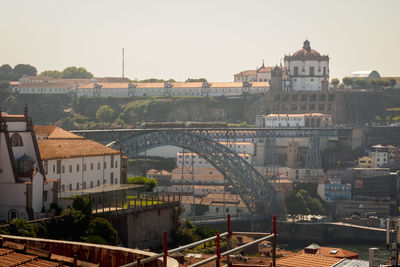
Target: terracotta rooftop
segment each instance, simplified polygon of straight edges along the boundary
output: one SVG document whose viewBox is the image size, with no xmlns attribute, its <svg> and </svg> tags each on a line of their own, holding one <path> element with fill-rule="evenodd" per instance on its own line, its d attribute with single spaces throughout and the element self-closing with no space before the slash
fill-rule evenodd
<svg viewBox="0 0 400 267">
<path fill-rule="evenodd" d="M 318 255 L 306 254 L 297 254 L 299 255 L 285 257 L 278 259 L 277 260 L 277 267 L 330 267 L 337 263 L 341 261 L 342 259 L 335 258 L 331 257 L 327 257 Z"/>
<path fill-rule="evenodd" d="M 270 117 L 296 117 L 313 116 L 324 116 L 324 114 L 320 113 L 311 113 L 295 114 L 285 114 L 281 113 L 283 114 L 269 114 L 265 116 Z"/>
<path fill-rule="evenodd" d="M 41 138 L 41 137 L 49 139 L 82 139 L 84 138 L 80 136 L 67 131 L 63 129 L 56 126 L 48 126 L 34 125 L 34 130 L 36 134 L 37 137 Z"/>
<path fill-rule="evenodd" d="M 234 75 L 235 76 L 245 76 L 252 75 L 256 75 L 256 70 L 246 70 L 244 71 L 243 71 L 239 73 Z"/>
<path fill-rule="evenodd" d="M 101 86 L 101 87 L 105 89 L 105 88 L 114 89 L 124 88 L 128 88 L 129 83 L 108 83 L 98 82 L 97 84 Z M 78 87 L 81 89 L 87 89 L 94 88 L 95 83 L 91 83 Z"/>
<path fill-rule="evenodd" d="M 25 116 L 23 115 L 11 115 L 7 113 L 3 112 L 1 114 L 2 117 L 7 118 L 25 118 Z"/>
<path fill-rule="evenodd" d="M 168 170 L 161 170 L 151 169 L 147 171 L 147 175 L 172 175 L 172 173 L 167 171 Z"/>
<path fill-rule="evenodd" d="M 48 82 L 38 83 L 32 82 L 34 83 L 23 83 L 18 86 L 18 88 L 67 88 L 76 86 L 74 81 L 64 80 L 58 80 L 54 82 Z"/>
<path fill-rule="evenodd" d="M 173 88 L 200 88 L 204 85 L 203 84 L 202 82 L 175 82 L 173 83 L 172 84 Z"/>
<path fill-rule="evenodd" d="M 70 158 L 89 156 L 116 155 L 118 155 L 120 152 L 109 147 L 103 145 L 94 141 L 85 139 L 38 139 L 38 143 L 41 156 L 43 160 L 55 159 Z"/>
<path fill-rule="evenodd" d="M 299 251 L 298 254 L 307 254 L 318 255 L 328 257 L 341 258 L 354 259 L 358 259 L 359 257 L 360 256 L 356 253 L 345 249 L 340 248 L 326 247 L 315 247 L 315 254 L 313 253 L 312 249 L 307 249 L 308 247 L 303 250 Z"/>
</svg>

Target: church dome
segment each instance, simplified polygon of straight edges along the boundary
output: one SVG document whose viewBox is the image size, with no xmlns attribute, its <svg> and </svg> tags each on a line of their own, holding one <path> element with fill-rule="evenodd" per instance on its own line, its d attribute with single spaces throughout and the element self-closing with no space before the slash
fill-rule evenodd
<svg viewBox="0 0 400 267">
<path fill-rule="evenodd" d="M 293 59 L 319 59 L 323 57 L 320 53 L 312 49 L 311 50 L 310 42 L 307 40 L 305 40 L 303 44 L 303 48 L 295 52 L 291 57 Z"/>
</svg>

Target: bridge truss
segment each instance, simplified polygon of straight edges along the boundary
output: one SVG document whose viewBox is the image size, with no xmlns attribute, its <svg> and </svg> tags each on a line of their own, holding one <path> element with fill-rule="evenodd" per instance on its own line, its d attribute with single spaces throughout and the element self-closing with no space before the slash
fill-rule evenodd
<svg viewBox="0 0 400 267">
<path fill-rule="evenodd" d="M 251 165 L 237 154 L 237 153 L 206 136 L 196 133 L 185 131 L 150 131 L 124 138 L 120 143 L 116 143 L 116 146 L 120 145 L 124 153 L 129 157 L 134 157 L 147 150 L 158 146 L 171 145 L 184 148 L 198 154 L 212 164 L 217 170 L 223 174 L 239 195 L 251 213 L 262 213 L 272 215 L 274 204 L 274 191 L 268 179 L 264 177 Z"/>
</svg>

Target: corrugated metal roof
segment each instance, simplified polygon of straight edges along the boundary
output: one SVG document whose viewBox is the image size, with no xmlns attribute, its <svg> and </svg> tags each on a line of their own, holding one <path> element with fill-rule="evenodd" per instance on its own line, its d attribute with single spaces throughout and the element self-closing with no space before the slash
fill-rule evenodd
<svg viewBox="0 0 400 267">
<path fill-rule="evenodd" d="M 352 259 L 344 259 L 344 260 L 332 266 L 333 267 L 369 267 L 369 262 L 364 260 Z"/>
</svg>

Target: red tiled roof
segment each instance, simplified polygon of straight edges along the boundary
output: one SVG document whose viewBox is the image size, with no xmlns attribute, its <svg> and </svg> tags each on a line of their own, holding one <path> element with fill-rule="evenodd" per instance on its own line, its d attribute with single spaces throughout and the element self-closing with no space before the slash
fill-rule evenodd
<svg viewBox="0 0 400 267">
<path fill-rule="evenodd" d="M 357 259 L 359 258 L 359 255 L 357 253 L 344 249 L 340 248 L 326 247 L 319 247 L 315 254 L 312 255 L 318 255 L 322 256 L 338 258 Z M 312 254 L 310 253 L 306 253 L 304 249 L 297 253 L 300 254 Z"/>
<path fill-rule="evenodd" d="M 63 139 L 61 138 L 70 139 L 83 139 L 83 137 L 76 135 L 56 126 L 48 126 L 34 125 L 34 130 L 36 134 L 37 138 L 43 136 L 49 139 Z"/>
<path fill-rule="evenodd" d="M 109 147 L 103 145 L 94 141 L 85 139 L 38 139 L 38 144 L 41 156 L 43 160 L 56 159 L 69 158 L 73 158 L 87 156 L 117 155 L 121 153 L 120 152 Z"/>
</svg>

